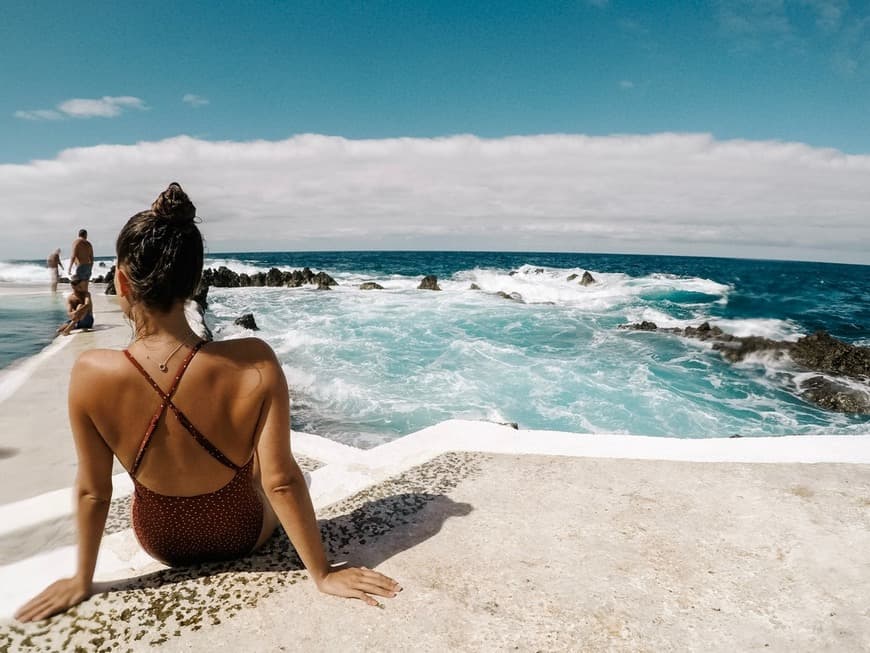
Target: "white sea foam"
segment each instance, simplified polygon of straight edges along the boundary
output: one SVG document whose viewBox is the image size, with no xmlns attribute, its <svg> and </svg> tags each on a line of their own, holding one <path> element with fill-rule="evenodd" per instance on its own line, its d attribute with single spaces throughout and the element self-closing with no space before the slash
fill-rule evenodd
<svg viewBox="0 0 870 653">
<path fill-rule="evenodd" d="M 50 279 L 49 270 L 44 265 L 39 265 L 34 263 L 14 262 L 0 262 L 0 282 L 11 283 L 38 284 L 47 285 Z"/>
<path fill-rule="evenodd" d="M 717 326 L 726 332 L 739 337 L 758 336 L 774 340 L 796 341 L 804 335 L 799 326 L 788 320 L 754 318 L 756 319 L 737 319 L 739 320 L 715 318 L 710 320 L 711 325 Z"/>
<path fill-rule="evenodd" d="M 238 274 L 244 273 L 250 275 L 262 272 L 268 272 L 270 267 L 257 266 L 252 263 L 238 260 L 239 259 L 233 259 L 213 258 L 209 257 L 204 260 L 204 268 L 208 268 L 217 269 L 222 266 Z"/>
</svg>

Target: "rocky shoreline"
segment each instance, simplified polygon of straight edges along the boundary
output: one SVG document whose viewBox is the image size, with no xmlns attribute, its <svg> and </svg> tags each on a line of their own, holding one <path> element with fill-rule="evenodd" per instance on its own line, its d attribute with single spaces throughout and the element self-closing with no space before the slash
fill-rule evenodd
<svg viewBox="0 0 870 653">
<path fill-rule="evenodd" d="M 618 325 L 620 329 L 674 334 L 682 337 L 711 342 L 714 349 L 730 362 L 739 362 L 754 354 L 767 355 L 779 360 L 788 357 L 801 371 L 817 373 L 798 382 L 798 393 L 801 398 L 824 409 L 851 414 L 870 415 L 870 348 L 851 345 L 835 338 L 823 330 L 804 337 L 795 342 L 774 340 L 757 336 L 735 336 L 705 322 L 697 327 L 675 328 L 660 328 L 654 322 L 645 321 L 640 323 Z"/>
</svg>

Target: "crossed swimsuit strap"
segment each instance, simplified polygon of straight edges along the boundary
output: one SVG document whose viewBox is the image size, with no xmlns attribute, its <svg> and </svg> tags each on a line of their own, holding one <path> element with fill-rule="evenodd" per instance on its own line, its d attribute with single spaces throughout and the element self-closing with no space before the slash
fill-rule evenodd
<svg viewBox="0 0 870 653">
<path fill-rule="evenodd" d="M 164 392 L 156 382 L 126 348 L 123 353 L 134 366 L 146 379 L 162 400 L 160 405 L 152 417 L 146 432 L 141 443 L 130 473 L 134 478 L 150 443 L 159 421 L 169 407 L 181 424 L 197 442 L 201 446 L 214 458 L 219 462 L 235 471 L 242 469 L 228 458 L 204 436 L 174 404 L 172 398 L 180 382 L 194 355 L 203 345 L 205 341 L 200 341 L 193 347 L 180 366 L 168 392 Z"/>
</svg>

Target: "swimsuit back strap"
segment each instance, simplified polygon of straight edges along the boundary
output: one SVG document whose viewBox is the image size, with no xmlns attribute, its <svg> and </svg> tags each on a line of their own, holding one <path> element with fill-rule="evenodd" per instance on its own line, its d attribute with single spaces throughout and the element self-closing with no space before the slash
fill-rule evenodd
<svg viewBox="0 0 870 653">
<path fill-rule="evenodd" d="M 126 348 L 124 353 L 128 359 L 145 378 L 163 401 L 153 415 L 139 448 L 137 455 L 131 470 L 131 475 L 135 477 L 136 473 L 158 424 L 168 406 L 178 420 L 200 446 L 219 462 L 236 471 L 242 469 L 228 458 L 203 435 L 196 428 L 184 414 L 172 403 L 172 398 L 180 382 L 194 355 L 203 345 L 205 341 L 200 341 L 193 347 L 179 367 L 168 392 L 164 392 L 156 382 Z"/>
</svg>

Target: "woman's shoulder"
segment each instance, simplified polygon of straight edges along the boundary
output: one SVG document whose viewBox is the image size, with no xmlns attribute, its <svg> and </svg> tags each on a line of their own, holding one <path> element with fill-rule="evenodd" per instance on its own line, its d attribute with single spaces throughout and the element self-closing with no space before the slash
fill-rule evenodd
<svg viewBox="0 0 870 653">
<path fill-rule="evenodd" d="M 80 354 L 73 365 L 70 375 L 72 387 L 87 388 L 97 391 L 101 388 L 111 388 L 119 381 L 126 370 L 124 366 L 129 366 L 122 351 L 109 349 L 91 349 Z"/>
<path fill-rule="evenodd" d="M 277 358 L 269 344 L 259 338 L 249 337 L 222 341 L 213 341 L 206 344 L 202 351 L 210 355 L 221 357 L 238 364 L 251 364 L 260 365 L 277 364 Z"/>
<path fill-rule="evenodd" d="M 73 373 L 81 373 L 86 374 L 95 373 L 104 374 L 114 369 L 120 368 L 125 356 L 123 351 L 108 349 L 100 349 L 98 348 L 85 351 L 80 354 L 74 364 L 73 369 Z"/>
</svg>

